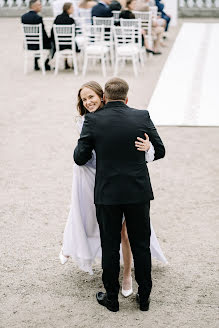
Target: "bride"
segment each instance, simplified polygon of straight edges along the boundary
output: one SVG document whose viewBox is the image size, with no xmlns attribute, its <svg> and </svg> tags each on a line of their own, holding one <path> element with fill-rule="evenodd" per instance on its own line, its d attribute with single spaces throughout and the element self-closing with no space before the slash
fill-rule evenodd
<svg viewBox="0 0 219 328">
<path fill-rule="evenodd" d="M 70 256 L 76 262 L 81 270 L 93 274 L 92 265 L 96 258 L 101 258 L 101 249 L 99 231 L 94 202 L 94 190 L 96 167 L 96 161 L 94 150 L 92 157 L 84 166 L 78 166 L 74 162 L 72 190 L 72 201 L 71 206 L 64 232 L 63 241 L 63 246 L 59 256 L 61 263 L 65 264 Z M 101 109 L 104 105 L 103 100 L 103 91 L 100 85 L 96 81 L 91 81 L 82 85 L 78 93 L 78 101 L 77 108 L 81 118 L 76 122 L 79 134 L 83 126 L 84 116 L 87 112 L 94 112 Z M 127 297 L 133 293 L 132 286 L 131 270 L 132 262 L 132 255 L 126 228 L 126 223 L 124 219 L 121 234 L 121 242 L 122 246 L 121 253 L 124 264 L 124 269 L 122 287 L 122 292 L 123 296 Z M 145 158 L 146 162 L 151 162 L 154 158 L 154 147 L 150 142 L 148 137 L 145 133 L 146 140 L 139 138 L 135 145 L 139 151 L 145 151 Z M 165 263 L 168 263 L 161 249 L 151 224 L 151 238 L 150 245 L 152 257 Z"/>
</svg>

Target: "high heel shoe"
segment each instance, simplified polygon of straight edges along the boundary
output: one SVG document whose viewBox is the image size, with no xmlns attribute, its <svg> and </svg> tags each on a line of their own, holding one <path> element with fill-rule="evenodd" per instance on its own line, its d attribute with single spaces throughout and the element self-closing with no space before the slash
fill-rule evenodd
<svg viewBox="0 0 219 328">
<path fill-rule="evenodd" d="M 149 49 L 146 48 L 146 52 L 150 54 L 156 55 L 160 55 L 163 54 L 159 51 L 156 51 Z"/>
<path fill-rule="evenodd" d="M 146 48 L 146 52 L 149 53 L 154 54 L 154 51 L 150 49 Z"/>
<path fill-rule="evenodd" d="M 68 257 L 64 256 L 62 250 L 61 250 L 59 254 L 59 258 L 62 265 L 63 265 L 68 261 Z"/>
<path fill-rule="evenodd" d="M 153 54 L 156 55 L 160 55 L 163 54 L 159 51 L 157 51 L 155 52 L 154 50 Z"/>
<path fill-rule="evenodd" d="M 132 293 L 133 295 L 132 282 L 132 277 L 131 280 L 131 288 L 127 290 L 124 289 L 122 285 L 122 291 L 121 292 L 124 297 L 129 297 Z"/>
</svg>

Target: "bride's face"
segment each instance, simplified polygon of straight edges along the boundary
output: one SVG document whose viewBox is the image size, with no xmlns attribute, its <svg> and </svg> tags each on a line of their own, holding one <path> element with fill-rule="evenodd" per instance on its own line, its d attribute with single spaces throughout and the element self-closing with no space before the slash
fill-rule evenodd
<svg viewBox="0 0 219 328">
<path fill-rule="evenodd" d="M 81 90 L 80 94 L 81 100 L 82 98 L 83 105 L 86 109 L 87 111 L 91 112 L 95 112 L 101 105 L 101 100 L 99 96 L 92 90 L 86 87 L 85 87 Z"/>
</svg>

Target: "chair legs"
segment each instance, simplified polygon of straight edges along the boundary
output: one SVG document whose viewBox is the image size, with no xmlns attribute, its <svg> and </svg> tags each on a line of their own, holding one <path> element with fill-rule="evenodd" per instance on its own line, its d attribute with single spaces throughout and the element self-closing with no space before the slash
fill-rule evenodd
<svg viewBox="0 0 219 328">
<path fill-rule="evenodd" d="M 45 67 L 44 58 L 41 52 L 40 57 L 40 62 L 43 76 L 44 74 L 45 76 Z"/>
<path fill-rule="evenodd" d="M 137 66 L 138 62 L 138 56 L 137 58 L 134 54 L 132 57 L 133 65 L 133 70 L 136 77 L 138 74 Z"/>
<path fill-rule="evenodd" d="M 142 50 L 140 50 L 140 55 L 139 53 L 141 66 L 143 68 L 145 63 L 146 57 L 146 53 L 144 48 L 142 52 Z"/>
<path fill-rule="evenodd" d="M 127 59 L 131 59 L 133 63 L 133 70 L 136 77 L 138 74 L 138 67 L 139 55 L 134 55 L 134 53 L 131 57 L 127 57 Z M 120 57 L 117 55 L 116 54 L 115 67 L 114 72 L 114 76 L 118 75 L 118 69 L 120 60 L 122 60 L 122 63 L 125 59 L 125 57 Z"/>
<path fill-rule="evenodd" d="M 56 50 L 55 59 L 55 69 L 54 74 L 56 75 L 58 74 L 59 66 L 59 62 L 60 56 L 66 58 L 72 58 L 73 62 L 74 70 L 74 74 L 77 75 L 78 75 L 78 68 L 76 55 L 75 53 L 67 54 L 69 55 L 61 54 L 57 51 Z"/>
<path fill-rule="evenodd" d="M 28 58 L 27 59 L 28 56 L 25 50 L 24 57 L 24 74 L 27 74 L 27 70 Z"/>
<path fill-rule="evenodd" d="M 84 58 L 84 62 L 83 67 L 82 74 L 84 77 L 87 69 L 88 57 L 85 51 Z"/>
<path fill-rule="evenodd" d="M 57 75 L 59 67 L 59 54 L 60 53 L 56 52 L 55 57 L 55 69 L 54 74 Z"/>
<path fill-rule="evenodd" d="M 119 59 L 117 55 L 116 58 L 115 63 L 114 76 L 117 76 L 118 72 L 118 69 Z"/>
<path fill-rule="evenodd" d="M 114 63 L 114 51 L 113 46 L 110 46 L 110 54 L 111 64 L 113 67 Z"/>
<path fill-rule="evenodd" d="M 106 74 L 106 70 L 105 59 L 106 57 L 103 53 L 101 57 L 101 62 L 103 75 L 105 78 Z"/>
<path fill-rule="evenodd" d="M 88 62 L 88 60 L 89 58 L 95 60 L 100 59 L 101 61 L 102 70 L 104 78 L 106 75 L 106 62 L 108 59 L 107 57 L 108 53 L 103 54 L 102 53 L 100 58 L 99 56 L 95 58 L 93 57 L 88 57 L 88 56 L 85 51 L 84 58 L 84 62 L 82 71 L 82 75 L 85 76 L 87 68 Z"/>
<path fill-rule="evenodd" d="M 74 74 L 77 75 L 78 75 L 78 71 L 77 60 L 75 53 L 72 54 L 74 69 Z"/>
</svg>

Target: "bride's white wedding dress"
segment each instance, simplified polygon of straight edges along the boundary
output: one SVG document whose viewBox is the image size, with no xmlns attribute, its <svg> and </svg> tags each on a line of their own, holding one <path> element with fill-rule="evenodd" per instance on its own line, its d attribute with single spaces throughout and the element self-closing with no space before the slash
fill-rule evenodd
<svg viewBox="0 0 219 328">
<path fill-rule="evenodd" d="M 71 206 L 64 232 L 62 253 L 66 256 L 70 256 L 78 265 L 80 269 L 93 275 L 92 266 L 96 258 L 101 258 L 101 249 L 98 222 L 97 222 L 94 201 L 94 189 L 96 169 L 95 153 L 93 152 L 92 159 L 85 164 L 87 165 L 79 166 L 74 163 L 73 170 L 72 197 Z M 150 245 L 152 257 L 164 263 L 168 263 L 161 249 L 153 228 L 151 224 L 151 243 Z M 77 126 L 80 133 L 83 123 L 83 118 L 77 121 Z"/>
</svg>

